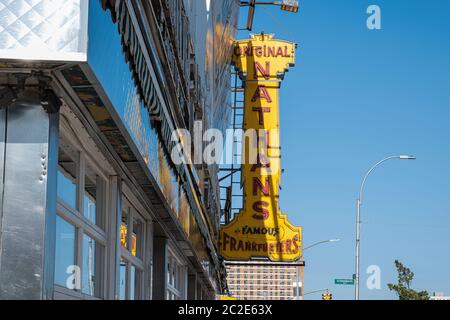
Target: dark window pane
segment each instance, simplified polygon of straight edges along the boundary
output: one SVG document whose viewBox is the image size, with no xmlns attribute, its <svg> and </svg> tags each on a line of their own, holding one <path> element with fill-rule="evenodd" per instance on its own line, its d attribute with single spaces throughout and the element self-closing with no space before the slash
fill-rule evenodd
<svg viewBox="0 0 450 320">
<path fill-rule="evenodd" d="M 125 207 L 124 208 L 122 211 L 122 217 L 120 233 L 121 239 L 121 244 L 123 248 L 128 249 L 128 209 L 129 208 Z"/>
</svg>

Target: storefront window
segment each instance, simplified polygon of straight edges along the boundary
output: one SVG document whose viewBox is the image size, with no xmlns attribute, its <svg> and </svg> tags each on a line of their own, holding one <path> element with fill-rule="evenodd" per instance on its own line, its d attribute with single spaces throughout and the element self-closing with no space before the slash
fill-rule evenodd
<svg viewBox="0 0 450 320">
<path fill-rule="evenodd" d="M 95 289 L 96 284 L 95 279 L 95 270 L 96 265 L 95 264 L 97 247 L 98 245 L 95 240 L 85 234 L 83 237 L 83 250 L 82 281 L 82 292 L 87 295 L 94 296 L 96 287 Z"/>
<path fill-rule="evenodd" d="M 133 265 L 131 266 L 130 277 L 130 300 L 135 300 L 139 298 L 141 290 L 142 277 L 142 273 L 137 267 Z"/>
<path fill-rule="evenodd" d="M 105 180 L 94 168 L 88 154 L 83 151 L 82 147 L 71 143 L 62 134 L 59 153 L 59 168 L 57 184 L 58 195 L 57 218 L 56 232 L 57 236 L 55 256 L 55 284 L 64 288 L 78 292 L 87 296 L 102 298 L 102 286 L 104 274 L 101 267 L 104 261 L 104 247 L 108 239 L 103 229 L 102 218 L 105 214 L 102 210 L 104 206 L 98 204 L 105 200 L 101 198 L 103 188 L 106 188 Z"/>
<path fill-rule="evenodd" d="M 74 209 L 78 208 L 77 207 L 77 179 L 78 175 L 77 168 L 78 157 L 78 153 L 66 145 L 62 145 L 59 151 L 59 167 L 57 179 L 58 187 L 58 197 L 64 201 L 67 205 Z"/>
<path fill-rule="evenodd" d="M 124 206 L 122 211 L 121 224 L 120 232 L 121 240 L 120 242 L 122 247 L 126 249 L 128 249 L 128 230 L 129 220 L 129 216 L 128 209 L 129 211 L 129 206 Z"/>
<path fill-rule="evenodd" d="M 126 261 L 122 260 L 121 259 L 120 268 L 120 275 L 119 286 L 120 284 L 119 292 L 120 296 L 119 297 L 120 300 L 125 300 L 128 298 L 126 297 L 127 291 L 127 283 L 126 278 L 127 280 L 127 265 Z"/>
<path fill-rule="evenodd" d="M 121 235 L 121 257 L 120 280 L 120 300 L 138 300 L 143 298 L 143 280 L 146 224 L 145 220 L 135 207 L 130 202 L 127 197 L 123 196 L 122 204 Z"/>
<path fill-rule="evenodd" d="M 60 217 L 57 217 L 56 222 L 56 255 L 57 259 L 55 261 L 55 284 L 66 287 L 70 276 L 73 271 L 69 268 L 75 264 L 75 242 L 76 232 L 75 227 L 70 224 Z M 75 283 L 71 283 L 71 285 L 75 285 Z"/>
<path fill-rule="evenodd" d="M 133 217 L 133 229 L 132 240 L 133 248 L 132 252 L 133 256 L 143 259 L 143 246 L 144 236 L 143 238 L 144 232 L 144 225 L 143 220 L 137 217 Z"/>
<path fill-rule="evenodd" d="M 181 300 L 185 299 L 186 280 L 187 270 L 186 266 L 178 259 L 172 250 L 169 250 L 167 269 L 167 292 L 166 296 L 167 300 Z"/>
<path fill-rule="evenodd" d="M 120 300 L 137 300 L 142 299 L 142 289 L 143 281 L 142 275 L 143 273 L 141 269 L 130 263 L 125 260 L 121 260 L 120 277 Z"/>
<path fill-rule="evenodd" d="M 100 225 L 100 221 L 97 221 L 97 210 L 96 206 L 97 192 L 97 181 L 98 177 L 90 166 L 86 166 L 85 182 L 84 189 L 84 206 L 83 211 L 84 215 L 91 223 L 95 224 Z"/>
</svg>

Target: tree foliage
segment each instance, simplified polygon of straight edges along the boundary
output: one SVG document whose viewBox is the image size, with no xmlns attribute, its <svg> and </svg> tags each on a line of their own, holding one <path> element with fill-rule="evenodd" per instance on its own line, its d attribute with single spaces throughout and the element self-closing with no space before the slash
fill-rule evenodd
<svg viewBox="0 0 450 320">
<path fill-rule="evenodd" d="M 414 277 L 414 273 L 408 268 L 403 265 L 400 261 L 396 260 L 395 264 L 398 274 L 398 284 L 388 284 L 388 288 L 392 291 L 396 292 L 400 300 L 429 300 L 429 293 L 426 291 L 416 291 L 411 288 L 411 285 Z"/>
</svg>

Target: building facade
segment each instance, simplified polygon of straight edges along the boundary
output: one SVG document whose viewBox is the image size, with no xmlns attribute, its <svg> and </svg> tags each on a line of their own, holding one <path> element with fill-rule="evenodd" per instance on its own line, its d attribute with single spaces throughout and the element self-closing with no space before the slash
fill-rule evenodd
<svg viewBox="0 0 450 320">
<path fill-rule="evenodd" d="M 303 300 L 304 291 L 303 289 L 304 269 L 303 264 L 295 263 L 276 263 L 264 261 L 250 261 L 248 262 L 227 262 L 226 267 L 228 275 L 228 280 L 229 294 L 239 300 Z"/>
<path fill-rule="evenodd" d="M 450 296 L 444 296 L 446 295 L 442 292 L 434 292 L 432 296 L 431 295 L 430 300 L 441 301 L 446 300 L 450 300 Z"/>
<path fill-rule="evenodd" d="M 229 69 L 239 10 L 239 0 L 124 0 L 18 1 L 0 0 L 0 175 L 0 299 L 212 299 L 226 289 L 226 271 L 217 249 L 220 219 L 220 197 L 217 166 L 174 164 L 170 156 L 174 146 L 179 142 L 178 129 L 192 130 L 197 120 L 206 128 L 224 129 L 228 126 Z"/>
</svg>

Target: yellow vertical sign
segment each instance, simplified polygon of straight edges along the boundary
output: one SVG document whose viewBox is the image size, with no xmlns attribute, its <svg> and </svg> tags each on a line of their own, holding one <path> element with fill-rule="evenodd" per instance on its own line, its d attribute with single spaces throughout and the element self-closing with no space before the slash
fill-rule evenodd
<svg viewBox="0 0 450 320">
<path fill-rule="evenodd" d="M 244 125 L 245 135 L 243 141 L 242 181 L 244 190 L 244 206 L 229 225 L 223 227 L 220 232 L 220 253 L 226 260 L 248 260 L 254 257 L 267 258 L 273 261 L 294 261 L 301 257 L 302 243 L 302 232 L 300 227 L 293 226 L 279 209 L 279 195 L 281 172 L 281 151 L 279 131 L 279 89 L 285 73 L 295 62 L 295 43 L 273 39 L 273 35 L 258 34 L 253 36 L 248 40 L 241 40 L 236 43 L 233 58 L 235 66 L 244 84 L 245 92 L 245 106 Z"/>
</svg>

